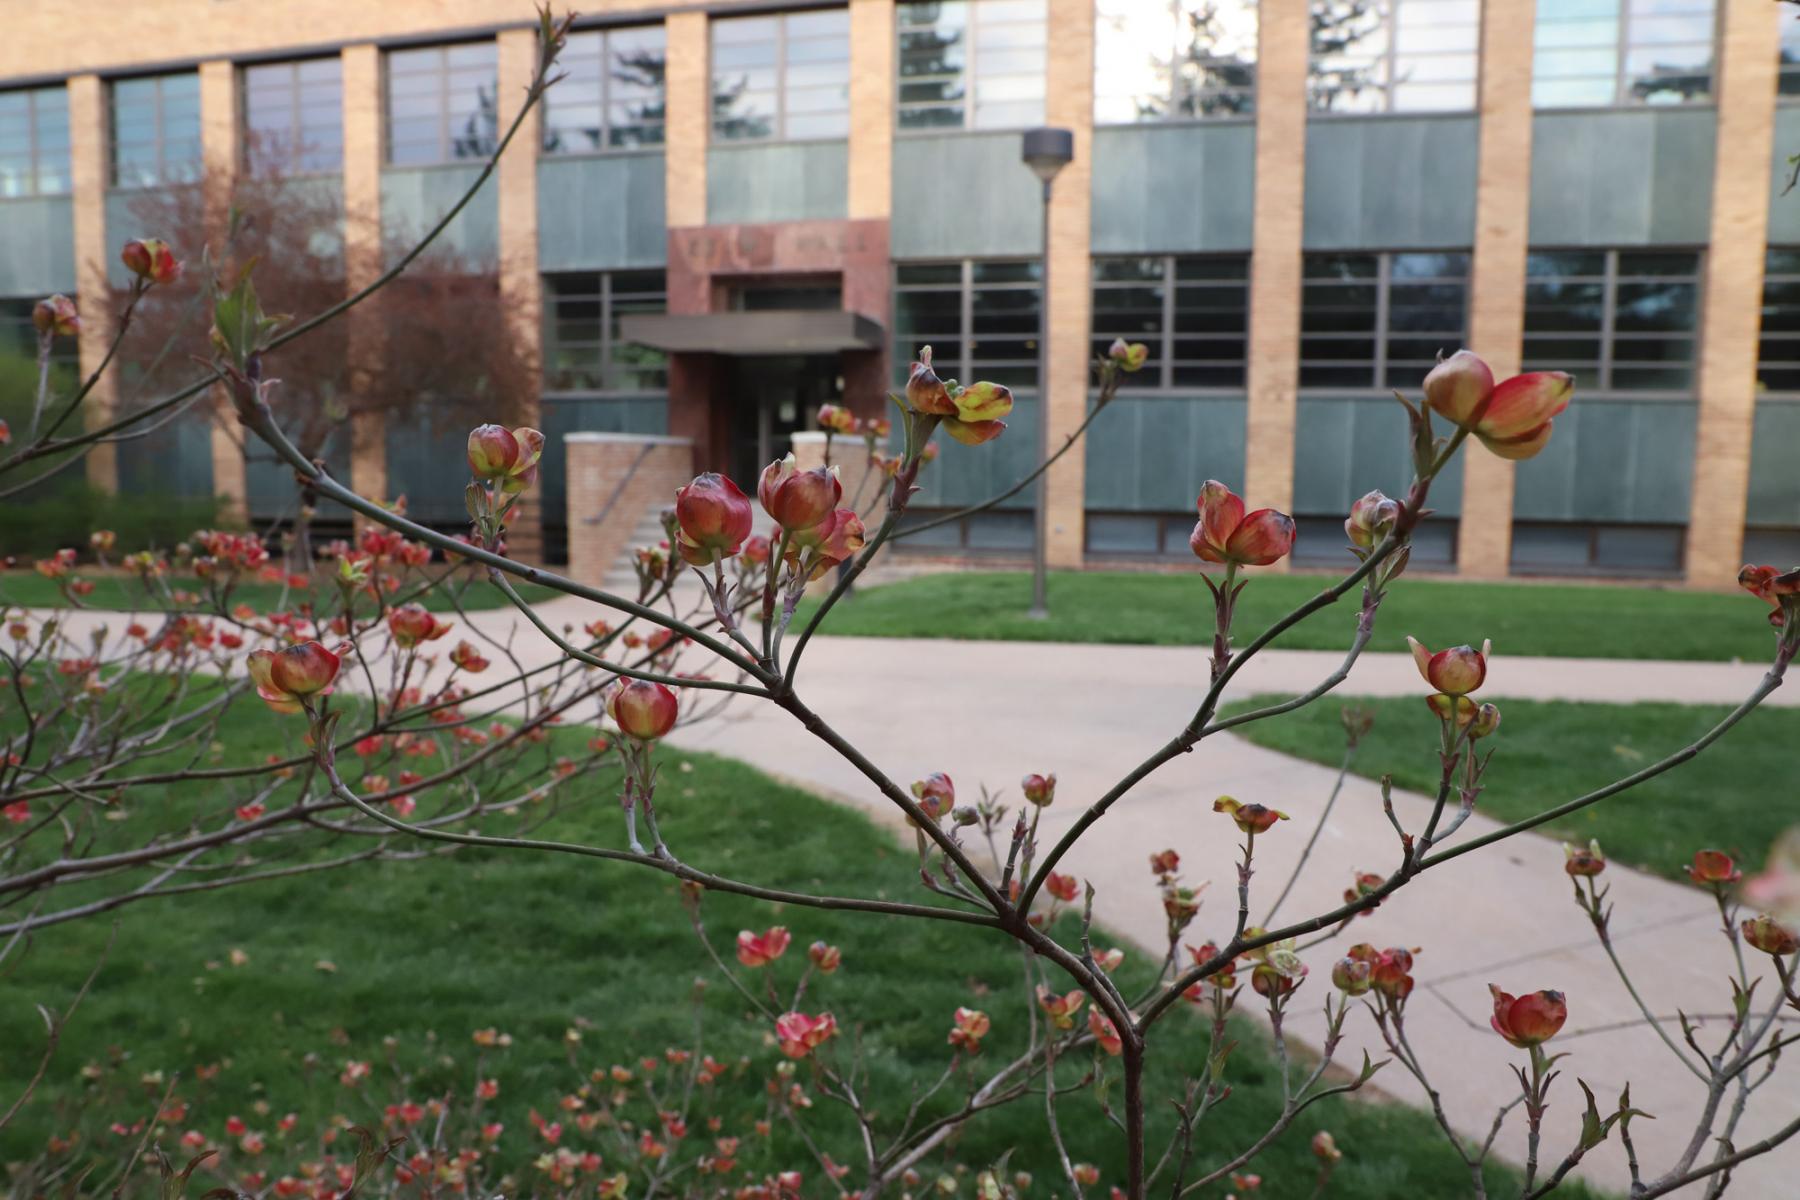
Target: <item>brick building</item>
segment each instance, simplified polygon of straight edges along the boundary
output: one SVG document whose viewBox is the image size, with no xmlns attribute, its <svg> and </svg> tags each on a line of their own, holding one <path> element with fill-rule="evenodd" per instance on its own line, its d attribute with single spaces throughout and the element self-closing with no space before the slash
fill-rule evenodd
<svg viewBox="0 0 1800 1200">
<path fill-rule="evenodd" d="M 745 474 L 777 453 L 825 399 L 873 412 L 915 346 L 930 341 L 948 374 L 1006 381 L 1020 398 L 1012 432 L 977 452 L 948 446 L 918 506 L 940 510 L 990 495 L 1029 467 L 1039 419 L 1054 442 L 1083 419 L 1091 348 L 1119 335 L 1151 344 L 1151 364 L 1050 478 L 1050 559 L 1059 566 L 1181 555 L 1197 483 L 1215 476 L 1301 518 L 1301 550 L 1336 551 L 1335 522 L 1362 489 L 1404 485 L 1399 411 L 1386 390 L 1414 387 L 1436 352 L 1468 343 L 1502 369 L 1561 366 L 1580 376 L 1580 397 L 1545 454 L 1515 468 L 1479 453 L 1441 486 L 1414 561 L 1469 575 L 1613 573 L 1721 583 L 1743 558 L 1800 558 L 1800 196 L 1783 197 L 1788 155 L 1799 151 L 1800 14 L 1769 0 L 1473 0 L 966 0 L 673 4 L 599 0 L 582 16 L 544 110 L 449 236 L 466 254 L 497 263 L 509 309 L 541 354 L 540 424 L 553 436 L 542 511 L 552 553 L 564 534 L 563 433 L 637 433 L 691 438 L 699 464 Z M 53 290 L 95 296 L 113 273 L 136 190 L 257 168 L 245 147 L 281 147 L 282 167 L 342 196 L 349 282 L 380 271 L 382 232 L 424 227 L 463 189 L 522 93 L 534 55 L 526 0 L 89 0 L 77 21 L 55 4 L 12 13 L 0 52 L 0 316 L 22 335 L 30 302 Z M 93 458 L 90 477 L 110 487 L 171 486 L 226 496 L 256 518 L 278 515 L 280 472 L 195 423 Z M 454 523 L 462 493 L 442 476 L 462 431 L 360 427 L 341 452 L 360 490 L 410 496 L 415 514 Z M 1019 130 L 1042 123 L 1073 129 L 1076 159 L 1057 181 L 1045 255 L 1035 180 L 1018 159 Z M 1019 552 L 1033 537 L 1028 510 L 1003 508 L 919 539 L 935 553 Z M 90 304 L 80 354 L 91 362 L 109 339 L 105 316 Z M 1047 305 L 1048 379 L 1038 379 L 1036 329 Z"/>
</svg>

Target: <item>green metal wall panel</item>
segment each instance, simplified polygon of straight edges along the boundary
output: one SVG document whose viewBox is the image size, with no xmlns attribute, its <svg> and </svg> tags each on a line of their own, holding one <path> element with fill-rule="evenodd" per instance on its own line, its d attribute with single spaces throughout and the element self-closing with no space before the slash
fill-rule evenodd
<svg viewBox="0 0 1800 1200">
<path fill-rule="evenodd" d="M 1007 488 L 1032 471 L 1038 460 L 1036 449 L 1037 398 L 1034 393 L 1014 392 L 1015 408 L 1006 419 L 1007 429 L 998 439 L 981 446 L 964 446 L 939 431 L 933 439 L 941 450 L 937 460 L 925 466 L 919 476 L 920 489 L 911 503 L 918 508 L 954 508 L 978 503 Z M 1031 509 L 1034 489 L 1026 488 L 999 507 L 1003 510 Z"/>
<path fill-rule="evenodd" d="M 658 152 L 573 157 L 545 157 L 538 163 L 539 267 L 546 272 L 663 266 L 667 257 L 664 156 Z"/>
<path fill-rule="evenodd" d="M 1442 248 L 1469 246 L 1473 243 L 1478 134 L 1474 115 L 1418 117 L 1382 116 L 1364 118 L 1320 117 L 1308 121 L 1306 142 L 1304 245 L 1308 250 Z"/>
<path fill-rule="evenodd" d="M 1294 510 L 1297 515 L 1330 516 L 1345 514 L 1355 500 L 1374 488 L 1398 498 L 1408 490 L 1412 476 L 1411 451 L 1406 413 L 1392 397 L 1302 395 L 1298 402 L 1295 456 Z M 1443 517 L 1459 516 L 1462 488 L 1462 455 L 1453 460 L 1433 485 L 1428 506 Z M 1259 500 L 1251 495 L 1246 500 L 1254 506 Z"/>
<path fill-rule="evenodd" d="M 1518 465 L 1514 517 L 1531 520 L 1685 524 L 1688 518 L 1697 407 L 1691 400 L 1632 400 L 1601 397 L 1582 398 L 1578 392 L 1576 402 L 1556 420 L 1554 436 L 1541 454 Z"/>
<path fill-rule="evenodd" d="M 1041 252 L 1041 191 L 1037 179 L 1020 161 L 1020 134 L 1011 132 L 896 136 L 893 157 L 893 208 L 890 251 L 895 259 L 1036 256 Z"/>
<path fill-rule="evenodd" d="M 417 240 L 453 206 L 480 173 L 481 166 L 457 165 L 419 168 L 384 167 L 380 185 L 383 235 L 409 244 Z M 491 266 L 498 262 L 498 191 L 491 179 L 447 228 L 438 243 L 456 252 L 470 265 Z"/>
<path fill-rule="evenodd" d="M 589 432 L 667 435 L 667 396 L 661 392 L 627 395 L 587 396 L 551 396 L 543 398 L 541 412 L 546 444 L 540 472 L 540 490 L 545 518 L 553 523 L 562 521 L 566 500 L 567 455 L 563 437 L 572 432 Z"/>
<path fill-rule="evenodd" d="M 1716 119 L 1710 106 L 1675 110 L 1652 109 L 1542 113 L 1534 117 L 1529 241 L 1535 246 L 1704 245 L 1709 239 L 1711 183 L 1715 153 Z"/>
<path fill-rule="evenodd" d="M 1254 204 L 1254 124 L 1246 121 L 1100 127 L 1093 132 L 1092 246 L 1094 254 L 1118 254 L 1247 251 L 1251 248 Z"/>
<path fill-rule="evenodd" d="M 844 219 L 847 214 L 847 141 L 799 141 L 795 142 L 723 144 L 707 150 L 707 220 L 713 224 L 757 223 L 817 219 Z"/>
<path fill-rule="evenodd" d="M 1183 511 L 1193 507 L 1202 482 L 1218 478 L 1235 489 L 1243 485 L 1246 403 L 1243 395 L 1156 395 L 1120 396 L 1097 417 L 1086 435 L 1086 507 L 1095 509 L 1156 512 Z"/>
<path fill-rule="evenodd" d="M 1800 470 L 1796 470 L 1796 456 L 1800 449 L 1800 401 L 1761 400 L 1756 406 L 1748 498 L 1747 525 L 1763 527 L 1800 528 Z"/>
<path fill-rule="evenodd" d="M 246 441 L 246 477 L 247 509 L 253 523 L 264 523 L 278 519 L 290 519 L 296 514 L 299 498 L 293 468 L 277 457 L 275 452 L 253 436 Z M 341 482 L 350 482 L 350 431 L 346 423 L 335 428 L 325 442 L 322 455 L 332 476 Z M 321 501 L 320 514 L 332 520 L 349 519 L 349 512 L 332 501 Z"/>
<path fill-rule="evenodd" d="M 73 294 L 76 288 L 72 222 L 72 199 L 66 196 L 20 198 L 0 201 L 0 296 L 40 296 L 58 292 Z"/>
<path fill-rule="evenodd" d="M 465 493 L 467 478 L 462 465 L 466 459 L 468 427 L 466 420 L 435 419 L 429 414 L 420 414 L 407 421 L 390 420 L 384 433 L 389 497 L 405 497 L 409 517 L 428 524 L 459 524 L 467 520 Z"/>
<path fill-rule="evenodd" d="M 1800 244 L 1800 189 L 1786 193 L 1787 183 L 1795 167 L 1788 161 L 1791 155 L 1800 154 L 1800 106 L 1783 105 L 1776 109 L 1770 179 L 1771 193 L 1768 234 L 1770 244 Z"/>
</svg>

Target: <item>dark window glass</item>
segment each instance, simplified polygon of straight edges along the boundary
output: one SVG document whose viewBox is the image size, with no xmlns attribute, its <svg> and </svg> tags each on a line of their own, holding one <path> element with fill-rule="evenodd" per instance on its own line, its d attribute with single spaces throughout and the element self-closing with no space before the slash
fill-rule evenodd
<svg viewBox="0 0 1800 1200">
<path fill-rule="evenodd" d="M 1144 343 L 1150 351 L 1145 367 L 1127 381 L 1129 386 L 1155 388 L 1236 388 L 1245 385 L 1248 297 L 1248 257 L 1234 255 L 1201 257 L 1101 258 L 1094 261 L 1092 350 L 1096 356 L 1104 355 L 1114 339 Z"/>
<path fill-rule="evenodd" d="M 1800 251 L 1792 248 L 1769 248 L 1762 296 L 1758 370 L 1758 383 L 1770 392 L 1800 393 Z"/>
<path fill-rule="evenodd" d="M 67 89 L 59 87 L 0 92 L 0 197 L 67 194 L 70 189 L 70 161 Z"/>
<path fill-rule="evenodd" d="M 664 142 L 666 43 L 662 25 L 572 33 L 557 63 L 566 75 L 546 93 L 544 101 L 543 148 L 546 153 L 586 153 L 660 145 Z"/>
<path fill-rule="evenodd" d="M 1699 315 L 1699 255 L 1690 251 L 1533 251 L 1529 254 L 1526 293 L 1524 359 L 1532 370 L 1563 370 L 1575 375 L 1583 387 L 1599 391 L 1684 391 L 1692 389 Z"/>
<path fill-rule="evenodd" d="M 1312 41 L 1308 85 L 1309 103 L 1314 110 L 1337 112 L 1461 111 L 1475 108 L 1480 29 L 1479 0 L 1311 0 Z"/>
<path fill-rule="evenodd" d="M 1800 95 L 1800 13 L 1789 12 L 1785 8 L 1782 13 L 1780 38 L 1778 42 L 1779 72 L 1778 90 L 1782 96 Z"/>
<path fill-rule="evenodd" d="M 1516 522 L 1513 527 L 1511 565 L 1515 572 L 1560 574 L 1585 573 L 1630 576 L 1678 575 L 1682 567 L 1685 531 L 1680 526 L 1573 524 Z"/>
<path fill-rule="evenodd" d="M 545 381 L 551 390 L 659 391 L 667 386 L 666 356 L 660 351 L 624 341 L 618 332 L 621 317 L 636 314 L 659 314 L 666 311 L 665 276 L 663 271 L 619 271 L 600 273 L 571 273 L 546 276 Z"/>
<path fill-rule="evenodd" d="M 727 140 L 782 139 L 795 140 L 847 137 L 849 125 L 849 17 L 846 8 L 722 19 L 711 21 L 713 122 L 715 136 Z"/>
<path fill-rule="evenodd" d="M 897 4 L 898 78 L 898 126 L 903 129 L 961 128 L 1011 129 L 1043 124 L 1048 14 L 1046 0 L 918 0 Z"/>
<path fill-rule="evenodd" d="M 117 80 L 110 87 L 112 172 L 113 184 L 119 187 L 146 187 L 199 180 L 203 167 L 197 72 Z"/>
<path fill-rule="evenodd" d="M 1635 104 L 1668 104 L 1708 100 L 1710 95 L 1714 54 L 1715 0 L 1559 0 L 1538 7 L 1535 29 L 1533 101 L 1537 107 L 1593 107 Z"/>
<path fill-rule="evenodd" d="M 332 57 L 245 67 L 242 75 L 245 159 L 251 169 L 295 173 L 339 172 L 342 168 L 342 80 L 340 59 Z"/>
<path fill-rule="evenodd" d="M 1015 388 L 1033 388 L 1037 385 L 1038 332 L 1041 309 L 1040 267 L 1036 261 L 968 261 L 957 263 L 899 264 L 895 271 L 894 359 L 899 363 L 914 360 L 921 346 L 931 345 L 936 373 L 968 383 L 980 378 Z"/>
<path fill-rule="evenodd" d="M 1377 254 L 1309 254 L 1303 261 L 1300 386 L 1307 388 L 1415 388 L 1441 355 L 1452 353 L 1462 345 L 1466 320 L 1469 255 L 1463 252 Z"/>
<path fill-rule="evenodd" d="M 1096 7 L 1095 76 L 1095 121 L 1106 124 L 1251 114 L 1254 110 L 1258 25 L 1256 0 L 1098 0 Z"/>
<path fill-rule="evenodd" d="M 396 165 L 433 165 L 492 156 L 498 140 L 496 44 L 484 42 L 389 51 L 386 62 L 387 122 L 387 161 Z"/>
</svg>

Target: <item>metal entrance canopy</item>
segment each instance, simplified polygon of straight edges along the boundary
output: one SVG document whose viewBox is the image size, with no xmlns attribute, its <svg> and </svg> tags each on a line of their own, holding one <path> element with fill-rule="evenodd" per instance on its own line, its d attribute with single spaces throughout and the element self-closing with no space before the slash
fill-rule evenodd
<svg viewBox="0 0 1800 1200">
<path fill-rule="evenodd" d="M 621 318 L 620 339 L 665 351 L 752 356 L 826 354 L 844 351 L 871 351 L 883 349 L 884 333 L 880 323 L 853 312 L 810 310 L 769 310 L 692 314 L 626 315 Z"/>
</svg>

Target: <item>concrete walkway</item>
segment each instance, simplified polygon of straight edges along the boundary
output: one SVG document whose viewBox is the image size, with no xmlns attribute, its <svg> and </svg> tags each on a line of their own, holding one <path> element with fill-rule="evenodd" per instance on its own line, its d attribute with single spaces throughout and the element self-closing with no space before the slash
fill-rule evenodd
<svg viewBox="0 0 1800 1200">
<path fill-rule="evenodd" d="M 1487 1029 L 1489 981 L 1517 994 L 1549 987 L 1567 993 L 1571 1019 L 1554 1048 L 1570 1052 L 1552 1096 L 1544 1159 L 1554 1164 L 1578 1133 L 1581 1076 L 1606 1106 L 1629 1081 L 1634 1104 L 1658 1119 L 1637 1125 L 1639 1154 L 1651 1178 L 1670 1163 L 1688 1138 L 1702 1098 L 1700 1086 L 1646 1028 L 1575 907 L 1557 843 L 1528 834 L 1428 873 L 1338 941 L 1305 955 L 1313 975 L 1290 1010 L 1288 1032 L 1301 1042 L 1316 1042 L 1331 963 L 1352 940 L 1419 948 L 1408 1031 L 1456 1126 L 1485 1133 L 1497 1105 L 1517 1093 L 1507 1064 L 1524 1058 Z M 1028 771 L 1056 772 L 1060 787 L 1043 826 L 1052 843 L 1085 806 L 1187 721 L 1206 687 L 1206 653 L 1199 649 L 820 637 L 808 650 L 798 684 L 808 703 L 903 785 L 934 770 L 949 772 L 966 798 L 984 783 L 1017 804 L 1017 779 Z M 1212 884 L 1190 941 L 1229 934 L 1239 834 L 1211 802 L 1224 793 L 1284 809 L 1293 819 L 1259 841 L 1251 908 L 1256 922 L 1285 881 L 1331 790 L 1336 772 L 1222 734 L 1144 781 L 1093 829 L 1067 862 L 1070 871 L 1095 883 L 1099 919 L 1145 954 L 1160 953 L 1164 917 L 1146 862 L 1155 850 L 1177 849 L 1187 882 Z M 1709 898 L 1692 888 L 1614 866 L 1603 877 L 1612 886 L 1615 943 L 1655 1012 L 1706 1015 L 1701 1043 L 1716 1042 L 1731 960 Z M 1502 647 L 1492 664 L 1484 697 L 1732 704 L 1748 694 L 1763 672 L 1755 665 L 1507 658 Z M 826 750 L 779 710 L 745 701 L 673 738 L 674 745 L 736 757 L 834 799 L 893 820 L 893 810 L 855 770 Z M 1282 916 L 1290 919 L 1337 905 L 1356 871 L 1388 872 L 1399 852 L 1373 783 L 1351 777 Z M 1273 650 L 1253 661 L 1226 698 L 1312 687 L 1341 661 L 1339 654 Z M 1339 695 L 1420 695 L 1424 690 L 1409 656 L 1371 653 L 1360 660 Z M 1736 1141 L 1748 1145 L 1800 1111 L 1800 1075 L 1789 1068 L 1758 1091 Z M 1791 1197 L 1799 1141 L 1737 1170 L 1733 1196 Z M 1372 1020 L 1359 1010 L 1348 1021 L 1340 1062 L 1387 1056 Z M 1622 1193 L 1628 1177 L 1617 1141 L 1591 1154 L 1582 1173 Z M 1387 1094 L 1421 1103 L 1420 1088 L 1395 1065 L 1376 1079 Z M 1425 797 L 1402 793 L 1394 798 L 1402 824 L 1417 832 L 1430 812 Z M 540 610 L 553 627 L 593 618 L 586 605 L 559 599 Z M 473 615 L 480 631 L 504 638 L 517 620 L 509 611 Z M 1517 1113 L 1498 1143 L 1505 1157 L 1523 1158 L 1523 1128 Z M 513 642 L 528 663 L 549 656 L 550 648 L 526 629 Z M 1421 703 L 1419 754 L 1435 755 L 1435 735 Z M 1705 767 L 1682 769 L 1704 803 Z M 1459 836 L 1479 835 L 1495 825 L 1477 814 Z M 1776 692 L 1771 704 L 1800 704 L 1798 686 Z"/>
</svg>

